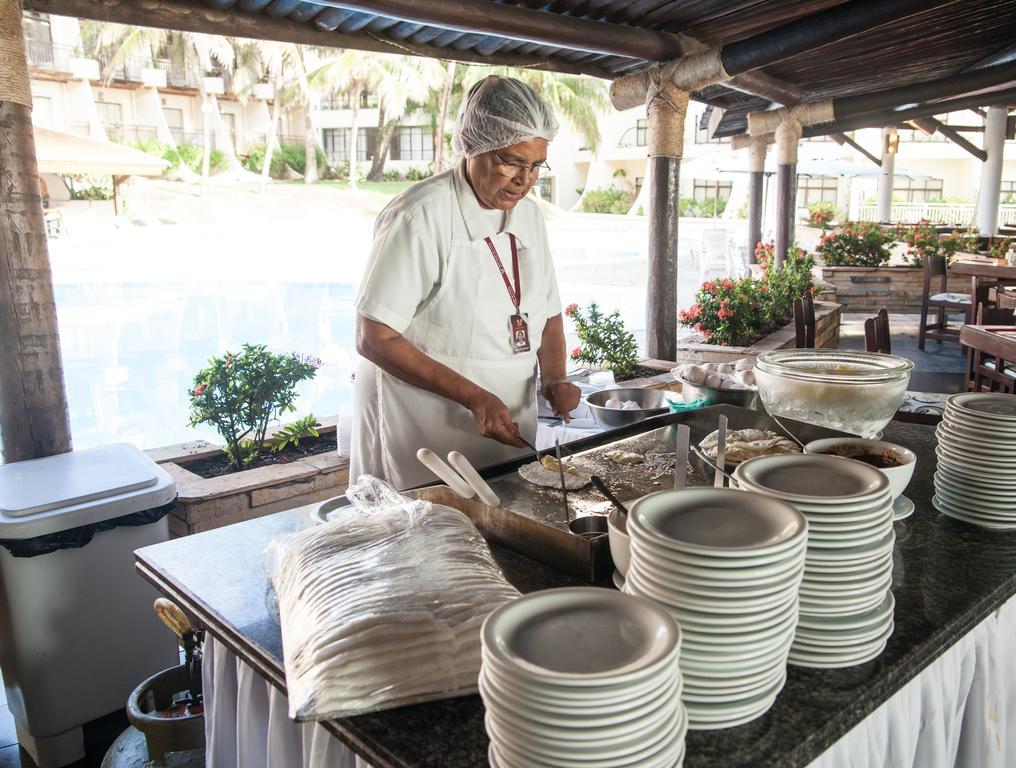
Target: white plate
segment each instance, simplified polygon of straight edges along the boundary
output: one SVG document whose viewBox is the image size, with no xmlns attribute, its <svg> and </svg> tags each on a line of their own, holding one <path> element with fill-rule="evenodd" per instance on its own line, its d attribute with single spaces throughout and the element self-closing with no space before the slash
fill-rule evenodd
<svg viewBox="0 0 1016 768">
<path fill-rule="evenodd" d="M 699 569 L 689 570 L 664 566 L 640 553 L 637 557 L 639 571 L 650 574 L 658 582 L 673 584 L 689 592 L 696 593 L 704 589 L 731 596 L 765 595 L 782 589 L 804 570 L 804 550 L 795 561 L 789 563 L 787 568 L 768 576 L 759 576 L 751 578 L 732 579 L 728 577 L 737 574 L 726 569 Z M 714 574 L 721 574 L 723 578 L 714 578 Z"/>
<path fill-rule="evenodd" d="M 809 543 L 808 557 L 813 558 L 816 553 L 822 551 L 840 551 L 864 546 L 882 541 L 888 531 L 892 529 L 892 517 L 887 517 L 884 521 L 868 530 L 859 532 L 850 532 L 837 536 L 827 536 L 817 537 Z"/>
<path fill-rule="evenodd" d="M 692 618 L 692 623 L 701 626 L 708 626 L 725 623 L 739 625 L 746 625 L 751 623 L 768 622 L 772 617 L 783 614 L 796 599 L 796 588 L 777 594 L 772 601 L 761 603 L 753 603 L 751 598 L 733 605 L 720 603 L 706 598 L 692 600 L 691 596 L 679 595 L 646 581 L 637 569 L 631 569 L 626 579 L 626 589 L 636 590 L 635 594 L 641 594 L 665 606 L 673 616 L 679 615 Z"/>
<path fill-rule="evenodd" d="M 792 502 L 795 507 L 809 518 L 809 527 L 812 518 L 819 521 L 834 519 L 844 519 L 850 516 L 867 514 L 879 509 L 891 499 L 891 492 L 886 493 L 871 497 L 859 502 L 842 504 L 814 504 L 802 501 L 796 501 Z"/>
<path fill-rule="evenodd" d="M 659 692 L 619 711 L 600 714 L 584 712 L 580 715 L 569 709 L 553 712 L 544 707 L 536 707 L 520 697 L 490 681 L 482 672 L 477 682 L 487 710 L 513 729 L 551 738 L 604 745 L 609 738 L 622 740 L 631 734 L 657 724 L 666 716 L 666 705 L 681 696 L 680 681 L 674 678 Z"/>
<path fill-rule="evenodd" d="M 496 754 L 490 765 L 505 768 L 555 768 L 562 766 L 581 768 L 650 768 L 677 766 L 684 753 L 684 740 L 687 727 L 687 719 L 682 709 L 676 727 L 671 727 L 669 721 L 655 733 L 650 734 L 652 748 L 644 748 L 646 743 L 632 745 L 629 755 L 611 755 L 611 750 L 597 752 L 593 750 L 581 757 L 573 753 L 559 758 L 547 757 L 535 754 L 524 740 L 520 744 L 517 736 L 503 731 L 500 726 L 485 717 L 485 725 L 491 738 L 491 751 Z"/>
<path fill-rule="evenodd" d="M 616 568 L 612 575 L 612 581 L 616 589 L 623 591 L 625 579 L 624 575 L 619 572 Z"/>
<path fill-rule="evenodd" d="M 873 544 L 841 549 L 810 549 L 806 556 L 806 575 L 809 565 L 813 562 L 837 563 L 847 565 L 853 565 L 877 559 L 888 551 L 892 551 L 895 541 L 895 533 L 891 529 L 887 535 Z"/>
<path fill-rule="evenodd" d="M 771 707 L 786 681 L 785 672 L 771 687 L 752 697 L 743 700 L 720 703 L 686 702 L 690 730 L 716 729 L 729 727 L 753 720 L 765 713 Z"/>
<path fill-rule="evenodd" d="M 841 629 L 833 632 L 825 631 L 820 632 L 804 627 L 799 627 L 795 634 L 795 648 L 800 642 L 818 647 L 830 647 L 844 645 L 859 645 L 875 640 L 883 634 L 886 625 L 892 622 L 892 617 L 888 617 L 887 621 L 862 629 Z"/>
<path fill-rule="evenodd" d="M 678 656 L 674 658 L 672 666 L 664 667 L 643 681 L 615 686 L 571 688 L 539 684 L 513 675 L 513 670 L 500 667 L 488 656 L 484 655 L 481 673 L 485 675 L 490 683 L 500 689 L 509 690 L 539 706 L 590 712 L 607 713 L 633 706 L 632 701 L 655 697 L 672 678 L 679 679 Z"/>
<path fill-rule="evenodd" d="M 809 539 L 815 532 L 827 532 L 833 530 L 851 530 L 866 527 L 880 520 L 888 514 L 886 510 L 890 505 L 890 496 L 880 500 L 878 505 L 857 513 L 835 514 L 837 515 L 817 513 L 811 510 L 802 510 L 809 521 Z"/>
<path fill-rule="evenodd" d="M 662 555 L 659 550 L 655 549 L 641 541 L 632 541 L 632 559 L 644 559 L 655 566 L 665 568 L 678 573 L 718 580 L 740 581 L 751 580 L 777 579 L 799 566 L 804 557 L 806 546 L 802 546 L 796 549 L 772 558 L 764 564 L 754 564 L 738 567 L 733 565 L 734 561 L 718 559 L 711 560 L 701 559 L 694 560 L 684 557 L 675 557 L 670 554 Z"/>
<path fill-rule="evenodd" d="M 805 578 L 815 575 L 822 579 L 827 579 L 833 576 L 849 579 L 858 577 L 858 575 L 876 570 L 886 562 L 892 559 L 892 550 L 888 548 L 876 557 L 861 562 L 813 561 L 806 564 Z"/>
<path fill-rule="evenodd" d="M 979 472 L 975 465 L 960 464 L 939 454 L 937 471 L 946 475 L 987 490 L 997 490 L 1010 493 L 1016 490 L 1016 481 L 1012 480 L 1015 474 L 1011 473 L 1000 475 L 989 474 L 987 471 Z"/>
<path fill-rule="evenodd" d="M 811 576 L 802 582 L 801 589 L 807 589 L 811 591 L 822 590 L 830 594 L 849 593 L 865 586 L 891 577 L 893 565 L 891 559 L 883 563 L 879 563 L 877 568 L 872 569 L 871 572 L 859 576 L 853 575 L 838 580 L 834 575 L 831 579 L 828 574 L 822 574 Z"/>
<path fill-rule="evenodd" d="M 768 600 L 775 600 L 777 596 L 796 589 L 803 575 L 804 569 L 802 565 L 779 582 L 756 588 L 731 588 L 725 582 L 706 584 L 668 575 L 656 570 L 647 571 L 643 564 L 635 568 L 649 586 L 665 590 L 668 594 L 673 593 L 687 599 L 689 603 L 698 599 L 716 600 L 720 605 L 732 601 L 740 603 L 757 599 L 759 608 Z"/>
<path fill-rule="evenodd" d="M 732 489 L 702 488 L 687 488 L 682 490 L 661 492 L 642 497 L 631 506 L 628 519 L 629 533 L 633 539 L 642 535 L 658 545 L 679 551 L 712 557 L 734 558 L 772 554 L 792 549 L 807 533 L 807 521 L 792 506 L 770 498 L 752 498 Z"/>
<path fill-rule="evenodd" d="M 879 605 L 866 612 L 840 617 L 818 616 L 813 615 L 800 617 L 798 626 L 820 631 L 834 631 L 842 629 L 859 629 L 883 623 L 889 617 L 894 616 L 895 600 L 891 590 Z"/>
<path fill-rule="evenodd" d="M 1016 499 L 1016 489 L 998 488 L 993 488 L 980 481 L 970 479 L 966 477 L 957 475 L 944 467 L 935 472 L 933 476 L 936 484 L 941 483 L 953 489 L 964 496 L 969 495 L 983 497 L 983 501 L 1005 503 L 1008 507 L 1010 501 Z"/>
<path fill-rule="evenodd" d="M 973 513 L 959 509 L 942 501 L 937 495 L 932 497 L 932 504 L 935 509 L 944 514 L 955 519 L 987 528 L 1001 530 L 1011 530 L 1016 529 L 1016 521 L 1001 521 L 996 518 L 988 518 L 976 513 Z"/>
<path fill-rule="evenodd" d="M 965 447 L 958 447 L 940 440 L 937 448 L 948 457 L 958 461 L 967 461 L 972 463 L 989 462 L 991 467 L 999 471 L 1006 470 L 1016 465 L 1016 458 L 1000 452 L 982 451 L 972 450 Z"/>
<path fill-rule="evenodd" d="M 744 595 L 730 594 L 730 590 L 710 590 L 706 587 L 694 592 L 685 589 L 681 589 L 673 582 L 662 581 L 649 574 L 643 572 L 642 568 L 634 565 L 629 575 L 634 572 L 640 587 L 649 596 L 670 606 L 688 608 L 706 613 L 742 613 L 746 610 L 760 610 L 785 604 L 797 590 L 803 575 L 803 569 L 798 571 L 778 589 L 764 595 Z"/>
<path fill-rule="evenodd" d="M 961 508 L 967 508 L 971 511 L 987 513 L 1016 519 L 1016 494 L 1009 496 L 1002 495 L 986 496 L 967 488 L 959 488 L 955 485 L 941 478 L 935 478 L 935 487 L 937 495 L 945 498 L 951 503 Z"/>
<path fill-rule="evenodd" d="M 941 445 L 963 454 L 985 455 L 1010 460 L 1016 457 L 1016 446 L 1012 441 L 1012 437 L 996 439 L 958 425 L 942 422 L 936 429 L 936 435 Z"/>
<path fill-rule="evenodd" d="M 802 501 L 810 504 L 858 502 L 883 495 L 888 492 L 889 482 L 885 475 L 873 467 L 856 460 L 821 454 L 786 454 L 754 458 L 740 464 L 732 474 L 740 486 L 747 486 L 788 501 Z"/>
<path fill-rule="evenodd" d="M 1002 440 L 1016 432 L 1011 426 L 1006 423 L 994 420 L 971 416 L 954 409 L 946 409 L 941 424 L 946 424 L 951 427 L 968 431 L 989 439 Z"/>
<path fill-rule="evenodd" d="M 799 596 L 803 606 L 810 606 L 815 603 L 834 603 L 841 605 L 867 601 L 874 597 L 876 593 L 883 599 L 892 582 L 892 576 L 891 571 L 886 574 L 874 579 L 866 584 L 859 584 L 855 589 L 847 590 L 836 590 L 826 589 L 827 585 L 803 585 Z"/>
<path fill-rule="evenodd" d="M 905 519 L 911 516 L 915 510 L 915 505 L 913 501 L 904 495 L 900 495 L 893 504 L 893 520 L 897 521 Z"/>
<path fill-rule="evenodd" d="M 781 664 L 755 682 L 751 683 L 736 683 L 724 688 L 685 689 L 682 695 L 682 700 L 687 703 L 696 703 L 705 704 L 737 698 L 750 698 L 766 691 L 775 685 L 786 672 L 785 665 Z"/>
<path fill-rule="evenodd" d="M 884 598 L 884 592 L 880 591 L 872 595 L 855 601 L 829 600 L 818 602 L 801 602 L 799 610 L 799 616 L 843 617 L 844 618 L 867 612 L 878 606 Z"/>
<path fill-rule="evenodd" d="M 665 610 L 650 601 L 610 590 L 594 588 L 563 588 L 531 593 L 500 606 L 487 617 L 481 631 L 483 646 L 489 654 L 522 675 L 539 680 L 551 680 L 560 685 L 590 686 L 636 679 L 649 670 L 666 664 L 680 644 L 680 631 Z"/>
<path fill-rule="evenodd" d="M 877 641 L 841 651 L 824 652 L 792 648 L 788 658 L 788 665 L 817 668 L 835 668 L 855 666 L 875 658 L 882 653 L 890 636 L 894 630 L 894 625 L 890 625 Z"/>
<path fill-rule="evenodd" d="M 1016 396 L 998 393 L 959 393 L 949 397 L 946 402 L 948 411 L 954 409 L 960 413 L 977 418 L 982 418 L 993 422 L 1011 424 L 1016 430 Z"/>
</svg>

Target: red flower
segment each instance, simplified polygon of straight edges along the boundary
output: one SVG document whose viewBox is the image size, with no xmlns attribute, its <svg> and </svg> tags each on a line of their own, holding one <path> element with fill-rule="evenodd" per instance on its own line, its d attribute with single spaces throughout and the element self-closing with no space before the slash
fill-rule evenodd
<svg viewBox="0 0 1016 768">
<path fill-rule="evenodd" d="M 724 279 L 722 283 L 724 289 L 731 290 L 735 287 L 733 282 L 729 279 Z"/>
<path fill-rule="evenodd" d="M 572 303 L 565 308 L 564 313 L 569 318 L 573 317 L 579 310 L 579 305 L 576 303 Z"/>
<path fill-rule="evenodd" d="M 194 397 L 198 397 L 202 396 L 206 389 L 206 383 L 202 383 L 194 388 L 193 393 Z"/>
<path fill-rule="evenodd" d="M 581 347 L 575 347 L 571 352 L 571 359 L 577 360 L 581 357 L 583 352 Z"/>
<path fill-rule="evenodd" d="M 321 357 L 317 357 L 315 361 L 315 366 L 319 368 L 323 365 Z"/>
</svg>

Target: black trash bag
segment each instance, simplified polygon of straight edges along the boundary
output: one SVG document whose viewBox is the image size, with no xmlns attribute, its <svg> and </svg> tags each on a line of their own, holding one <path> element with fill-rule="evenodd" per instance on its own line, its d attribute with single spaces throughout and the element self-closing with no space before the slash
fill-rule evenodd
<svg viewBox="0 0 1016 768">
<path fill-rule="evenodd" d="M 175 500 L 158 507 L 129 514 L 103 521 L 26 539 L 0 539 L 0 545 L 6 549 L 15 557 L 33 557 L 47 554 L 64 549 L 71 549 L 84 547 L 91 541 L 95 534 L 122 526 L 140 526 L 155 523 L 166 515 L 175 505 Z"/>
</svg>

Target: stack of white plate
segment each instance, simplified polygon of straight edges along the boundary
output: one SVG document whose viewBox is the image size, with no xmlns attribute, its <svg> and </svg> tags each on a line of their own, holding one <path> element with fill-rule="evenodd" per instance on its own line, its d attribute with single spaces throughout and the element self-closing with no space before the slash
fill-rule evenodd
<svg viewBox="0 0 1016 768">
<path fill-rule="evenodd" d="M 943 420 L 937 428 L 938 445 L 936 451 L 938 459 L 933 506 L 946 515 L 987 528 L 1016 529 L 1016 396 L 998 393 L 964 393 L 948 397 Z"/>
<path fill-rule="evenodd" d="M 800 589 L 800 617 L 788 663 L 799 666 L 826 668 L 852 666 L 879 656 L 893 630 L 893 600 L 891 592 L 894 541 L 892 505 L 889 482 L 884 474 L 872 466 L 855 460 L 820 454 L 799 454 L 761 457 L 744 462 L 733 473 L 740 489 L 762 493 L 790 502 L 807 518 L 809 530 L 804 576 Z"/>
<path fill-rule="evenodd" d="M 608 768 L 612 766 L 667 768 L 683 764 L 687 716 L 681 703 L 682 679 L 678 664 L 681 645 L 681 632 L 666 611 L 649 601 L 605 589 L 567 588 L 533 593 L 497 608 L 485 621 L 482 632 L 483 662 L 478 684 L 486 709 L 485 726 L 490 739 L 489 762 L 496 768 L 543 768 L 565 766 L 580 768 Z"/>
<path fill-rule="evenodd" d="M 785 682 L 787 653 L 793 639 L 797 619 L 798 597 L 807 539 L 807 520 L 791 506 L 765 497 L 726 489 L 690 488 L 647 495 L 631 506 L 628 522 L 632 556 L 624 591 L 651 598 L 666 607 L 680 625 L 682 634 L 681 670 L 684 681 L 684 701 L 692 729 L 718 729 L 752 721 L 770 708 Z"/>
</svg>

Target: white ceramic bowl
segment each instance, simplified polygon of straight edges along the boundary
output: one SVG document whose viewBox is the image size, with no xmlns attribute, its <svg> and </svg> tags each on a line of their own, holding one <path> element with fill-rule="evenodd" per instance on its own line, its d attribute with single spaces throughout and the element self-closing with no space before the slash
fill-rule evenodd
<svg viewBox="0 0 1016 768">
<path fill-rule="evenodd" d="M 608 532 L 610 552 L 616 569 L 623 576 L 627 576 L 630 560 L 630 541 L 627 531 L 627 517 L 614 507 L 608 517 Z"/>
<path fill-rule="evenodd" d="M 916 455 L 909 449 L 894 443 L 873 439 L 845 437 L 818 439 L 805 445 L 805 453 L 833 455 L 848 458 L 855 458 L 862 454 L 870 453 L 887 457 L 899 462 L 898 466 L 877 468 L 889 479 L 891 496 L 894 502 L 904 492 L 912 477 L 916 466 Z"/>
</svg>

